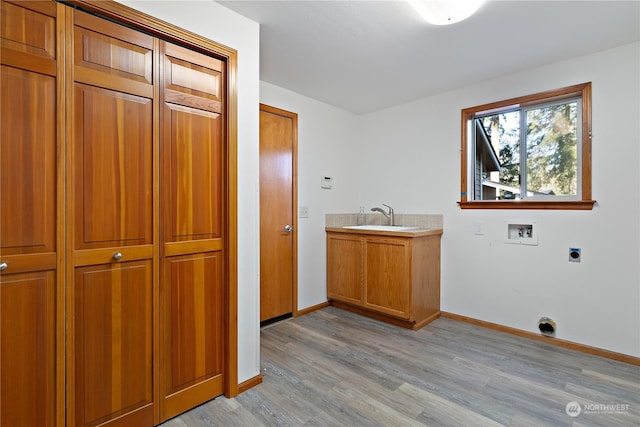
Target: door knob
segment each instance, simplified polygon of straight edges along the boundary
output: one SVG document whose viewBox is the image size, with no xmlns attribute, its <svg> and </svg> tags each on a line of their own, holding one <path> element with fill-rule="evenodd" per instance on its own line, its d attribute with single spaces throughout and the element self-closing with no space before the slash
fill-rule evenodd
<svg viewBox="0 0 640 427">
<path fill-rule="evenodd" d="M 3 271 L 7 269 L 8 268 L 8 264 L 6 262 L 2 262 L 1 264 L 0 262 L 0 271 Z"/>
<path fill-rule="evenodd" d="M 117 261 L 121 259 L 123 255 L 122 254 L 121 252 L 115 252 L 117 253 L 113 254 L 113 259 Z"/>
<path fill-rule="evenodd" d="M 287 224 L 286 226 L 285 224 L 284 230 L 285 232 L 290 233 L 293 229 L 293 227 L 291 225 Z"/>
</svg>

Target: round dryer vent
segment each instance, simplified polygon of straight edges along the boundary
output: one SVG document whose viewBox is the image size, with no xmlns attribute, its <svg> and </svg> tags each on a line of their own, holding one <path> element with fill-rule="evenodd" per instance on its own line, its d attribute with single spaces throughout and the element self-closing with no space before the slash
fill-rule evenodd
<svg viewBox="0 0 640 427">
<path fill-rule="evenodd" d="M 542 335 L 549 336 L 554 336 L 556 329 L 557 325 L 555 321 L 548 317 L 541 317 L 538 322 L 538 327 Z"/>
</svg>

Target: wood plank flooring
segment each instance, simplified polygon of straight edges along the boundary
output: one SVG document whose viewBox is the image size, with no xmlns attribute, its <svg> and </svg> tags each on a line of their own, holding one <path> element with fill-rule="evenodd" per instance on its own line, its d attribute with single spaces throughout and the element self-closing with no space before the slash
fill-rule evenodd
<svg viewBox="0 0 640 427">
<path fill-rule="evenodd" d="M 419 331 L 407 330 L 330 307 L 300 317 L 286 320 L 263 328 L 261 332 L 261 366 L 264 382 L 233 399 L 220 397 L 165 423 L 162 427 L 241 426 L 506 426 L 640 426 L 640 367 L 593 356 L 442 317 Z M 577 402 L 581 412 L 574 417 L 567 414 L 567 404 Z"/>
</svg>

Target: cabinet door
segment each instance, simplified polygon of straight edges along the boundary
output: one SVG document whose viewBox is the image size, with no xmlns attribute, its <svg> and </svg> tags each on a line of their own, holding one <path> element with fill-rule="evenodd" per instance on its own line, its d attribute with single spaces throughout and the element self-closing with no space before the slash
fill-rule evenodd
<svg viewBox="0 0 640 427">
<path fill-rule="evenodd" d="M 364 306 L 380 312 L 405 319 L 410 319 L 411 295 L 410 256 L 410 244 L 408 239 L 367 237 L 365 241 L 365 295 Z"/>
<path fill-rule="evenodd" d="M 73 14 L 73 83 L 71 100 L 73 130 L 68 164 L 70 182 L 68 212 L 71 219 L 72 270 L 67 275 L 69 337 L 68 352 L 68 402 L 67 421 L 69 425 L 85 425 L 152 426 L 154 421 L 153 376 L 153 307 L 155 283 L 153 234 L 154 214 L 153 155 L 154 151 L 152 65 L 154 38 L 76 10 Z"/>
<path fill-rule="evenodd" d="M 59 177 L 57 106 L 57 76 L 56 5 L 52 2 L 2 2 L 0 16 L 1 51 L 0 94 L 0 346 L 0 426 L 53 426 L 62 419 L 64 398 L 60 392 L 63 382 L 62 375 L 56 374 L 63 352 L 56 344 L 64 339 L 63 326 L 57 321 L 62 318 L 63 297 L 57 285 L 60 275 L 56 268 L 60 245 L 57 240 L 59 199 L 58 189 Z"/>
<path fill-rule="evenodd" d="M 362 271 L 364 249 L 363 244 L 364 241 L 362 237 L 350 235 L 327 233 L 327 294 L 329 298 L 341 301 L 359 305 L 363 304 L 363 269 Z"/>
<path fill-rule="evenodd" d="M 166 42 L 161 42 L 161 132 L 162 138 L 160 183 L 162 198 L 161 218 L 162 230 L 161 245 L 162 267 L 160 313 L 161 330 L 160 345 L 162 362 L 160 378 L 160 419 L 165 420 L 215 397 L 223 393 L 224 372 L 223 357 L 224 282 L 225 232 L 222 228 L 224 207 L 222 198 L 224 158 L 223 148 L 224 126 L 223 83 L 225 76 L 224 63 L 218 59 L 206 56 Z"/>
</svg>

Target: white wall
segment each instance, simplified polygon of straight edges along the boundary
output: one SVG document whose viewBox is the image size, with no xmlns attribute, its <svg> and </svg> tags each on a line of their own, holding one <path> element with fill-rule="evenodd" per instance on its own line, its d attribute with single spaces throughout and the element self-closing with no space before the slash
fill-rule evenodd
<svg viewBox="0 0 640 427">
<path fill-rule="evenodd" d="M 237 50 L 238 54 L 238 74 L 237 78 L 238 96 L 238 298 L 238 380 L 242 382 L 259 374 L 259 236 L 258 170 L 259 136 L 259 25 L 252 21 L 210 0 L 198 1 L 139 1 L 119 0 L 121 3 Z"/>
<path fill-rule="evenodd" d="M 399 213 L 431 213 L 444 215 L 444 233 L 442 241 L 442 310 L 536 333 L 538 318 L 548 315 L 558 322 L 557 338 L 640 357 L 640 134 L 640 45 L 636 43 L 508 76 L 359 117 L 266 83 L 261 83 L 261 102 L 300 113 L 299 204 L 310 206 L 311 219 L 300 220 L 299 257 L 300 309 L 325 301 L 323 212 L 354 212 L 360 204 L 368 208 L 387 202 Z M 458 207 L 460 179 L 460 109 L 589 81 L 593 82 L 593 198 L 599 202 L 592 211 L 538 211 L 462 210 Z M 537 221 L 539 232 L 539 246 L 518 246 L 503 243 L 504 221 L 519 220 Z M 326 193 L 319 189 L 319 175 L 333 174 L 336 189 Z M 568 247 L 582 247 L 582 263 L 568 263 Z M 485 235 L 474 235 L 474 223 L 482 223 Z"/>
<path fill-rule="evenodd" d="M 298 218 L 298 307 L 302 309 L 322 303 L 326 301 L 326 251 L 324 227 L 324 217 L 325 213 L 357 212 L 358 205 L 355 197 L 359 183 L 357 173 L 358 163 L 356 155 L 357 144 L 359 140 L 357 116 L 342 110 L 300 95 L 265 82 L 260 83 L 260 101 L 271 106 L 298 113 L 298 205 L 309 207 L 309 219 Z M 320 188 L 320 176 L 332 176 L 334 187 L 330 190 Z"/>
<path fill-rule="evenodd" d="M 626 354 L 640 356 L 640 165 L 640 45 L 636 43 L 512 75 L 363 116 L 355 116 L 266 83 L 261 83 L 261 102 L 300 113 L 299 204 L 311 207 L 311 219 L 299 221 L 299 308 L 304 308 L 325 301 L 324 212 L 354 212 L 360 204 L 368 208 L 387 202 L 399 213 L 444 213 L 444 233 L 442 241 L 442 310 L 537 333 L 538 318 L 550 315 L 558 324 L 556 334 L 558 338 Z M 462 210 L 457 206 L 460 189 L 460 109 L 589 81 L 593 82 L 593 197 L 599 202 L 592 211 L 512 211 Z M 518 246 L 503 243 L 505 220 L 535 220 L 539 229 L 539 246 Z M 336 188 L 329 193 L 319 189 L 319 175 L 333 174 Z M 582 263 L 568 262 L 568 247 L 582 247 Z M 474 223 L 482 223 L 485 234 L 477 237 L 474 233 Z"/>
<path fill-rule="evenodd" d="M 398 213 L 444 213 L 442 257 L 442 310 L 534 332 L 538 317 L 548 314 L 558 322 L 557 334 L 559 338 L 640 357 L 640 165 L 640 63 L 638 43 L 508 76 L 364 116 L 354 115 L 264 82 L 259 85 L 259 25 L 211 1 L 121 1 L 125 4 L 239 50 L 238 101 L 238 158 L 239 284 L 239 381 L 243 381 L 259 374 L 258 125 L 258 102 L 299 113 L 298 202 L 310 209 L 310 219 L 299 219 L 299 309 L 325 302 L 325 264 L 324 213 L 355 211 L 360 204 L 369 208 L 384 202 L 393 206 Z M 599 202 L 593 211 L 465 211 L 458 209 L 460 169 L 460 109 L 476 105 L 588 81 L 593 81 L 593 197 Z M 503 221 L 520 218 L 538 222 L 540 244 L 534 248 L 502 244 Z M 567 262 L 569 246 L 581 246 L 584 260 L 579 264 Z M 334 177 L 334 190 L 320 190 L 319 179 L 322 174 Z M 485 236 L 473 235 L 474 222 L 484 223 Z"/>
<path fill-rule="evenodd" d="M 361 117 L 360 124 L 363 134 L 359 151 L 368 153 L 367 161 L 361 163 L 361 198 L 368 207 L 385 201 L 399 212 L 444 213 L 444 233 L 442 241 L 442 310 L 537 333 L 538 317 L 550 315 L 558 324 L 556 334 L 558 338 L 640 357 L 640 173 L 640 45 L 635 43 L 596 54 L 569 60 L 486 82 Z M 462 210 L 458 208 L 460 177 L 460 109 L 588 81 L 593 82 L 593 175 L 593 198 L 599 202 L 592 211 L 534 211 Z M 504 221 L 514 219 L 536 221 L 539 228 L 539 246 L 518 246 L 503 243 Z M 582 247 L 582 263 L 568 263 L 568 247 Z M 474 236 L 475 222 L 484 224 L 485 235 Z"/>
</svg>

